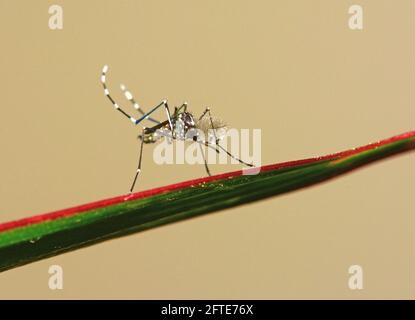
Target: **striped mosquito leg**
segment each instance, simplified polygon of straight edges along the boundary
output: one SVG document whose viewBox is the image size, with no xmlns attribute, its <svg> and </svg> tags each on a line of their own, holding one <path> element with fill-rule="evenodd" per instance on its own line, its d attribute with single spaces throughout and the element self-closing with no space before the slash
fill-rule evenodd
<svg viewBox="0 0 415 320">
<path fill-rule="evenodd" d="M 216 135 L 216 131 L 215 133 L 216 128 L 214 128 L 213 121 L 209 107 L 207 107 L 200 117 L 199 121 L 207 114 L 209 115 L 210 123 L 211 123 L 211 127 L 213 130 L 215 141 L 216 144 L 212 144 L 206 141 L 202 141 L 203 144 L 211 148 L 216 150 L 217 153 L 219 153 L 221 149 L 224 152 L 229 156 L 242 164 L 246 165 L 253 168 L 253 164 L 249 164 L 238 158 L 233 155 L 218 143 L 220 141 L 219 140 Z"/>
<path fill-rule="evenodd" d="M 135 175 L 130 189 L 130 193 L 134 192 L 133 191 L 139 175 L 141 171 L 142 156 L 144 140 L 144 136 L 146 129 L 147 128 L 143 128 L 142 132 L 140 148 L 139 157 L 138 163 Z"/>
<path fill-rule="evenodd" d="M 211 177 L 211 175 L 207 162 L 204 150 L 203 149 L 202 143 L 201 145 L 199 142 L 199 145 L 202 155 L 204 162 L 205 169 L 209 177 L 210 175 Z"/>
<path fill-rule="evenodd" d="M 216 132 L 216 128 L 214 126 L 210 110 L 210 108 L 206 108 L 206 109 L 205 113 L 206 112 L 208 113 L 211 125 L 211 127 L 213 130 L 213 132 L 216 144 L 218 144 L 219 140 L 217 137 Z"/>
<path fill-rule="evenodd" d="M 169 126 L 171 131 L 173 131 L 173 127 L 169 109 L 168 105 L 167 100 L 164 100 L 161 102 L 153 108 L 148 112 L 143 115 L 139 119 L 135 121 L 135 124 L 139 124 L 140 122 L 149 118 L 150 114 L 151 114 L 161 107 L 164 106 L 167 116 Z"/>
<path fill-rule="evenodd" d="M 185 113 L 186 111 L 187 113 L 187 108 L 188 104 L 186 101 L 184 102 L 183 103 L 178 109 L 177 107 L 177 111 L 179 111 L 183 108 Z"/>
<path fill-rule="evenodd" d="M 208 106 L 199 118 L 199 121 L 204 118 L 205 115 L 208 114 L 210 120 L 211 128 L 212 130 L 213 128 L 213 132 L 216 144 L 218 144 L 218 139 L 216 133 L 216 128 L 214 127 L 213 120 L 211 114 L 210 109 Z"/>
<path fill-rule="evenodd" d="M 210 109 L 208 106 L 199 118 L 199 122 L 210 110 Z"/>
<path fill-rule="evenodd" d="M 165 110 L 169 125 L 171 133 L 172 131 L 173 133 L 173 126 L 171 118 L 170 112 L 167 101 L 168 100 L 164 100 L 163 102 Z"/>
<path fill-rule="evenodd" d="M 233 155 L 223 147 L 219 144 L 216 145 L 229 156 L 242 164 L 246 165 L 247 166 L 252 167 L 255 165 L 247 163 L 242 160 L 238 158 Z"/>
<path fill-rule="evenodd" d="M 101 82 L 103 86 L 104 90 L 104 93 L 110 101 L 116 110 L 117 110 L 125 116 L 130 119 L 130 121 L 136 124 L 137 120 L 131 116 L 122 109 L 120 107 L 114 100 L 110 94 L 106 84 L 106 74 L 108 70 L 108 66 L 104 66 L 102 71 L 101 78 Z"/>
<path fill-rule="evenodd" d="M 125 85 L 121 84 L 120 87 L 126 99 L 130 101 L 134 108 L 143 115 L 147 114 L 146 113 L 145 111 L 141 109 L 141 108 L 134 98 L 131 92 L 127 89 Z M 157 124 L 161 122 L 157 120 L 150 117 L 149 117 L 146 119 Z"/>
<path fill-rule="evenodd" d="M 234 159 L 240 163 L 250 167 L 252 167 L 255 165 L 247 163 L 242 160 L 238 158 L 232 154 L 219 144 L 212 144 L 206 141 L 196 141 L 210 148 L 215 150 L 219 154 L 221 150 L 227 154 L 230 157 Z"/>
</svg>

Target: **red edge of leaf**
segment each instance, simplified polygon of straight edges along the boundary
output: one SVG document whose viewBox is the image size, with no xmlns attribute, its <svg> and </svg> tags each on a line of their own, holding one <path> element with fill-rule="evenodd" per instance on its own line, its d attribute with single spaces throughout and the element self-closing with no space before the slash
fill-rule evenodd
<svg viewBox="0 0 415 320">
<path fill-rule="evenodd" d="M 148 197 L 170 191 L 178 190 L 203 183 L 240 176 L 244 173 L 241 170 L 226 173 L 182 182 L 152 189 L 147 190 L 131 194 L 123 195 L 73 207 L 44 214 L 37 215 L 30 217 L 4 223 L 0 224 L 0 232 L 33 224 L 57 219 L 104 207 L 138 199 Z M 260 172 L 263 172 L 302 165 L 325 160 L 332 160 L 353 155 L 365 151 L 373 149 L 391 143 L 401 140 L 407 139 L 415 136 L 415 131 L 411 131 L 406 133 L 402 134 L 364 146 L 345 151 L 318 157 L 304 159 L 268 165 L 260 167 Z"/>
</svg>

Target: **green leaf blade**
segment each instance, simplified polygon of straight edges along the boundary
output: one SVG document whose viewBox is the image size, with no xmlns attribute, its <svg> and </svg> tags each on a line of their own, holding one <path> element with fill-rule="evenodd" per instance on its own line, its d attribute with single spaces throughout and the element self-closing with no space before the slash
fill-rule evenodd
<svg viewBox="0 0 415 320">
<path fill-rule="evenodd" d="M 240 171 L 204 179 L 200 179 L 141 193 L 131 196 L 123 196 L 101 202 L 60 211 L 53 214 L 32 217 L 24 220 L 0 225 L 0 272 L 35 261 L 111 239 L 220 210 L 244 204 L 296 190 L 322 182 L 373 162 L 401 153 L 415 149 L 415 130 L 408 133 L 360 148 L 328 156 L 263 167 L 258 175 L 242 175 Z"/>
</svg>

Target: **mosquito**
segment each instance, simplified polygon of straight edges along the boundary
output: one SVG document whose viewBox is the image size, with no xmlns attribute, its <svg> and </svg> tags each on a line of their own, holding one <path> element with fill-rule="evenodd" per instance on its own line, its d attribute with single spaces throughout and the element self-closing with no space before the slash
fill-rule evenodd
<svg viewBox="0 0 415 320">
<path fill-rule="evenodd" d="M 129 191 L 132 193 L 136 184 L 139 175 L 141 171 L 143 149 L 143 145 L 158 142 L 162 137 L 172 140 L 192 141 L 199 144 L 207 175 L 211 176 L 203 148 L 203 145 L 213 149 L 218 153 L 223 152 L 240 163 L 253 168 L 253 164 L 247 163 L 236 157 L 226 150 L 219 142 L 224 136 L 217 134 L 217 130 L 221 129 L 222 135 L 226 129 L 226 124 L 218 118 L 212 117 L 210 109 L 207 106 L 199 118 L 195 118 L 191 112 L 187 110 L 188 105 L 186 101 L 179 107 L 175 107 L 173 113 L 170 112 L 167 100 L 163 100 L 152 108 L 146 113 L 139 105 L 134 98 L 131 92 L 122 83 L 120 87 L 125 97 L 140 114 L 138 118 L 133 117 L 117 104 L 111 95 L 107 86 L 106 81 L 108 66 L 106 65 L 102 68 L 101 81 L 105 95 L 112 104 L 114 108 L 131 121 L 135 126 L 146 120 L 155 124 L 151 127 L 143 127 L 141 133 L 138 137 L 141 140 L 137 167 L 132 184 Z M 164 108 L 166 115 L 166 121 L 159 121 L 149 116 L 154 112 L 160 108 Z M 213 136 L 211 140 L 209 136 L 213 131 Z M 206 132 L 208 139 L 204 139 Z"/>
</svg>

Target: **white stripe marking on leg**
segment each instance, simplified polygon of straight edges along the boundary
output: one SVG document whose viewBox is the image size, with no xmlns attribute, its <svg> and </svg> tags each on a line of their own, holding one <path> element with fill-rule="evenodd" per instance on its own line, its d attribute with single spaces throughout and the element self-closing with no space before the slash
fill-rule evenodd
<svg viewBox="0 0 415 320">
<path fill-rule="evenodd" d="M 128 100 L 132 100 L 133 98 L 132 94 L 130 93 L 132 92 L 126 91 L 125 92 L 125 96 Z"/>
</svg>

